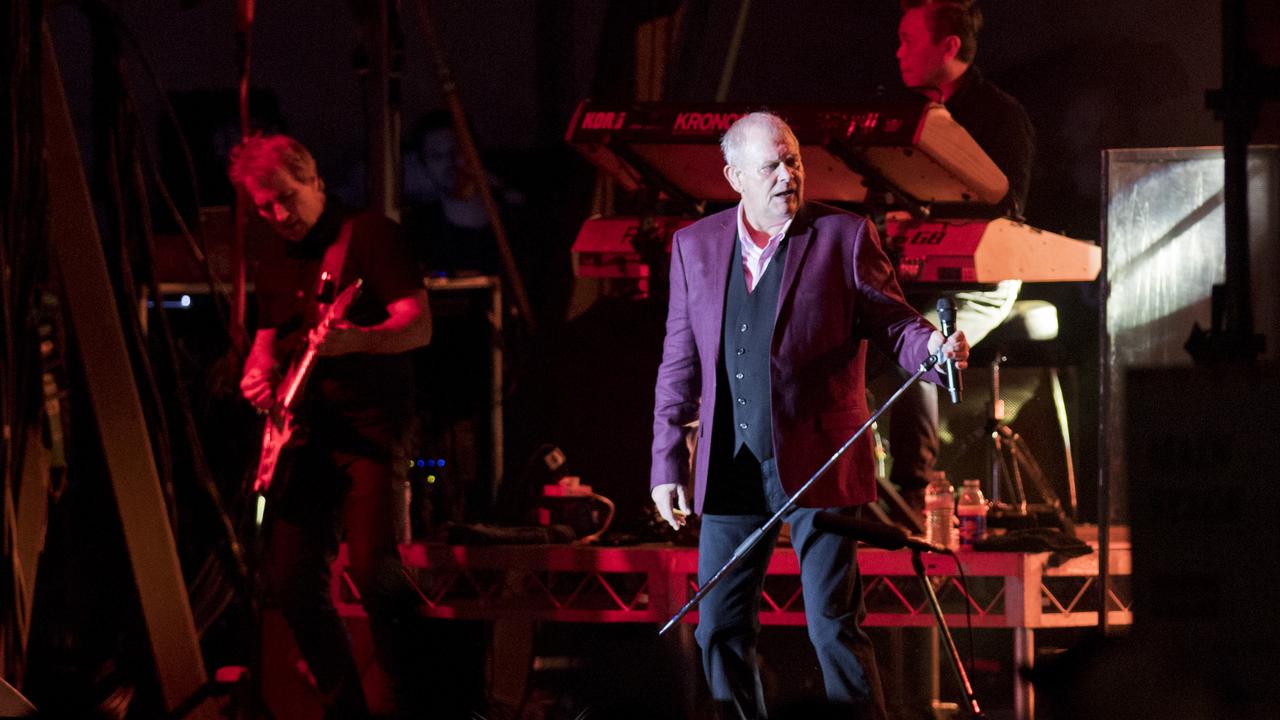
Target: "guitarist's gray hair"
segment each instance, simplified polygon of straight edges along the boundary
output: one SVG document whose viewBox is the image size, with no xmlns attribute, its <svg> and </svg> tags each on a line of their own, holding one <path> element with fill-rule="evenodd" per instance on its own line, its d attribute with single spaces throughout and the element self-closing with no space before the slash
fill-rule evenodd
<svg viewBox="0 0 1280 720">
<path fill-rule="evenodd" d="M 304 183 L 318 178 L 316 161 L 306 147 L 292 137 L 280 134 L 272 135 L 252 134 L 231 150 L 228 171 L 229 178 L 234 185 L 243 189 L 249 180 L 260 180 L 270 175 L 278 168 L 286 169 L 297 181 Z"/>
</svg>

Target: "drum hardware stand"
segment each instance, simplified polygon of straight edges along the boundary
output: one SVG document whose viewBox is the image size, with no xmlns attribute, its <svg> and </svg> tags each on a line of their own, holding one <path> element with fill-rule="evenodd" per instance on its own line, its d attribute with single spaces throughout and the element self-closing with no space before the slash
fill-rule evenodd
<svg viewBox="0 0 1280 720">
<path fill-rule="evenodd" d="M 1025 487 L 1029 481 L 1065 532 L 1074 535 L 1074 521 L 1064 510 L 1060 499 L 1045 479 L 1044 474 L 1021 435 L 1005 422 L 1005 408 L 1000 392 L 1000 366 L 1008 359 L 998 352 L 991 364 L 991 396 L 986 431 L 990 441 L 987 447 L 991 506 L 1006 517 L 1027 518 L 1033 515 Z M 1063 438 L 1066 450 L 1067 481 L 1072 500 L 1072 517 L 1075 513 L 1075 486 L 1068 432 L 1063 425 Z M 1051 380 L 1055 406 L 1060 425 L 1065 422 L 1065 410 L 1061 395 L 1061 388 L 1056 372 L 1051 370 Z M 1003 491 L 1009 489 L 1009 502 L 1005 502 Z"/>
</svg>

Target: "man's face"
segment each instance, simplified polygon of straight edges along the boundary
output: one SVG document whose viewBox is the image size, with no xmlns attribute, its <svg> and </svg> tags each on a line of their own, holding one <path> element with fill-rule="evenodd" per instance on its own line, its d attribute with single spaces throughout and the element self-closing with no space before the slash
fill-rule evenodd
<svg viewBox="0 0 1280 720">
<path fill-rule="evenodd" d="M 298 181 L 287 169 L 278 167 L 271 174 L 261 177 L 248 179 L 245 183 L 246 190 L 258 213 L 278 235 L 289 241 L 300 241 L 317 222 L 325 206 L 325 198 L 319 178 L 313 178 L 304 182 Z"/>
<path fill-rule="evenodd" d="M 751 129 L 742 146 L 737 166 L 726 166 L 725 175 L 734 189 L 740 194 L 747 218 L 761 230 L 773 227 L 793 217 L 802 205 L 804 176 L 799 146 L 793 134 L 781 128 L 762 126 Z"/>
<path fill-rule="evenodd" d="M 908 9 L 903 15 L 899 24 L 899 44 L 896 55 L 898 60 L 901 78 L 907 87 L 938 87 L 944 75 L 944 69 L 949 50 L 946 37 L 935 44 L 928 26 L 926 17 L 927 9 L 922 7 Z"/>
<path fill-rule="evenodd" d="M 448 128 L 437 128 L 426 133 L 420 147 L 420 156 L 428 176 L 434 186 L 445 193 L 451 193 L 455 190 L 460 165 L 456 143 L 453 131 Z"/>
</svg>

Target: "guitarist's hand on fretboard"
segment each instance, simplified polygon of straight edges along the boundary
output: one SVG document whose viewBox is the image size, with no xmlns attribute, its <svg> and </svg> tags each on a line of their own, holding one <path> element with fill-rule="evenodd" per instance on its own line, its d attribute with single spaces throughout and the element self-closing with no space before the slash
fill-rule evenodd
<svg viewBox="0 0 1280 720">
<path fill-rule="evenodd" d="M 336 320 L 329 323 L 323 323 L 311 331 L 308 340 L 317 351 L 319 356 L 334 356 L 367 351 L 367 333 L 365 329 L 344 320 Z"/>
</svg>

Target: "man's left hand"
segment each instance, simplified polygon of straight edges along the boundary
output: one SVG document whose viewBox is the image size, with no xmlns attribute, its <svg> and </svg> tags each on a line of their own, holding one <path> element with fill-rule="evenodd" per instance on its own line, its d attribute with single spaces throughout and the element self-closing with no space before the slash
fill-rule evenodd
<svg viewBox="0 0 1280 720">
<path fill-rule="evenodd" d="M 336 321 L 331 323 L 322 325 L 312 330 L 309 336 L 309 340 L 317 349 L 318 356 L 335 356 L 367 351 L 367 339 L 365 329 L 345 321 Z"/>
<path fill-rule="evenodd" d="M 967 361 L 970 351 L 970 346 L 962 330 L 958 330 L 949 337 L 944 339 L 941 333 L 935 330 L 928 341 L 928 349 L 931 354 L 936 354 L 940 346 L 943 351 L 944 357 L 955 361 L 957 368 L 962 370 L 967 368 Z"/>
</svg>

